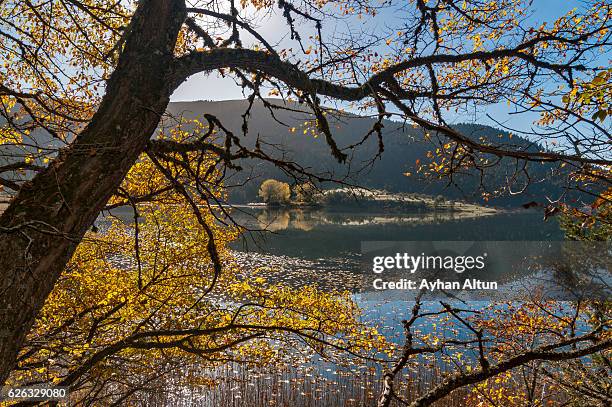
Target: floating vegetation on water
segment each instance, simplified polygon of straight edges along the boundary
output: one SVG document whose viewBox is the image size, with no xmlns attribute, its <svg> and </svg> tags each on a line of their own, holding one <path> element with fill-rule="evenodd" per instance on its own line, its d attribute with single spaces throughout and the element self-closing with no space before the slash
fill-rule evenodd
<svg viewBox="0 0 612 407">
<path fill-rule="evenodd" d="M 286 256 L 280 256 L 251 252 L 234 251 L 233 254 L 245 275 L 256 269 L 258 276 L 265 278 L 272 283 L 281 283 L 296 288 L 308 285 L 313 285 L 321 289 L 344 291 L 355 291 L 363 288 L 367 280 L 365 275 L 359 272 L 359 257 L 355 255 L 351 257 L 333 258 L 323 258 L 315 260 L 311 260 Z"/>
</svg>

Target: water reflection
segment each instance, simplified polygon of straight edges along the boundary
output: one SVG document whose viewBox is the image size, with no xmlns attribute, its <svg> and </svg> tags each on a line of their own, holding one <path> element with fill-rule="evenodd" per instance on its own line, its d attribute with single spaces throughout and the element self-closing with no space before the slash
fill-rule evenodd
<svg viewBox="0 0 612 407">
<path fill-rule="evenodd" d="M 243 238 L 232 244 L 234 249 L 244 252 L 255 252 L 310 260 L 348 258 L 360 253 L 362 241 L 531 241 L 562 240 L 563 235 L 555 219 L 544 222 L 541 213 L 524 211 L 516 212 L 503 212 L 493 215 L 480 216 L 476 213 L 434 213 L 430 212 L 416 213 L 399 213 L 336 211 L 321 209 L 265 209 L 242 208 L 232 213 L 236 221 L 251 230 L 267 229 L 267 232 L 246 234 Z"/>
<path fill-rule="evenodd" d="M 496 212 L 486 212 L 482 213 L 472 212 L 434 212 L 408 213 L 356 212 L 334 211 L 324 209 L 304 208 L 263 208 L 261 209 L 252 209 L 255 218 L 259 228 L 274 232 L 291 229 L 309 231 L 325 225 L 346 226 L 356 226 L 383 225 L 387 224 L 396 225 L 437 224 L 444 222 L 462 219 L 471 219 L 483 216 L 493 216 Z"/>
</svg>

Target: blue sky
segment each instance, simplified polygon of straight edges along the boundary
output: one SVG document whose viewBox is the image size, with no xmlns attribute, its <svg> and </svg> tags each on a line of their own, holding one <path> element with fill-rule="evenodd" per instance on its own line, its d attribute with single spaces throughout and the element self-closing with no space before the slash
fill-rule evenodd
<svg viewBox="0 0 612 407">
<path fill-rule="evenodd" d="M 240 87 L 236 85 L 232 79 L 220 77 L 217 73 L 209 75 L 195 75 L 178 88 L 172 97 L 171 101 L 220 100 L 241 99 L 245 98 Z M 453 115 L 448 116 L 451 123 L 466 122 L 488 124 L 498 127 L 494 121 L 502 122 L 509 127 L 521 130 L 528 130 L 536 115 L 512 115 L 506 103 L 489 106 L 485 109 L 476 110 L 469 114 Z M 580 7 L 581 2 L 577 0 L 572 1 L 554 0 L 533 0 L 532 8 L 534 12 L 530 22 L 537 23 L 544 21 L 552 21 L 575 7 Z M 279 40 L 279 32 L 286 33 L 286 23 L 276 7 L 269 15 L 262 19 L 259 31 L 266 39 L 273 43 Z M 394 15 L 384 16 L 383 20 L 378 17 L 376 24 L 384 24 L 386 18 L 398 20 Z M 291 46 L 289 41 L 285 39 L 280 42 L 285 46 Z M 308 33 L 312 32 L 310 27 L 303 30 Z M 371 30 L 377 30 L 374 26 Z M 493 117 L 493 121 L 487 116 Z"/>
</svg>

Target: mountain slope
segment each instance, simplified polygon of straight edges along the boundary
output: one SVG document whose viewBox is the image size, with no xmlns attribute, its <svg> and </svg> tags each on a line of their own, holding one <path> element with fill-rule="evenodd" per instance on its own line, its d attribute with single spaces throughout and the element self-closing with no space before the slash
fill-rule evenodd
<svg viewBox="0 0 612 407">
<path fill-rule="evenodd" d="M 251 110 L 246 137 L 242 135 L 242 117 L 248 106 L 245 100 L 219 101 L 174 102 L 167 108 L 170 114 L 187 118 L 195 118 L 207 113 L 216 116 L 229 130 L 240 136 L 244 145 L 254 147 L 258 137 L 263 150 L 278 157 L 293 160 L 315 172 L 332 173 L 336 179 L 341 178 L 361 186 L 386 189 L 391 192 L 423 193 L 482 202 L 477 189 L 480 179 L 475 173 L 459 176 L 456 180 L 456 185 L 449 186 L 445 181 L 434 182 L 420 179 L 416 176 L 408 177 L 403 174 L 414 169 L 416 159 L 426 162 L 425 154 L 433 145 L 424 140 L 422 130 L 391 121 L 385 120 L 383 130 L 384 152 L 370 167 L 368 163 L 376 156 L 378 149 L 378 139 L 375 134 L 351 153 L 347 164 L 339 164 L 333 157 L 324 137 L 314 137 L 308 132 L 304 134 L 305 123 L 313 117 L 308 114 L 274 109 L 274 117 L 261 102 L 256 102 Z M 231 190 L 230 201 L 245 202 L 256 200 L 257 189 L 262 180 L 269 178 L 291 181 L 282 171 L 267 163 L 241 162 L 246 171 L 231 178 L 233 183 L 239 183 L 249 177 L 254 179 L 245 185 Z M 358 143 L 373 125 L 375 119 L 343 114 L 341 118 L 328 117 L 334 138 L 340 148 Z M 545 195 L 558 195 L 562 189 L 550 181 L 533 183 L 523 194 L 515 196 L 503 196 L 490 202 L 496 205 L 515 206 Z M 504 132 L 487 126 L 475 125 L 457 125 L 458 129 L 468 136 L 483 137 L 489 140 L 498 140 L 499 135 L 507 136 Z M 488 183 L 493 190 L 505 181 L 504 173 L 514 164 L 507 160 L 487 176 Z M 552 167 L 548 165 L 531 164 L 531 171 L 535 179 L 543 178 Z M 515 136 L 511 142 L 526 146 L 532 144 L 527 140 Z M 305 110 L 303 106 L 291 105 L 295 109 Z"/>
</svg>

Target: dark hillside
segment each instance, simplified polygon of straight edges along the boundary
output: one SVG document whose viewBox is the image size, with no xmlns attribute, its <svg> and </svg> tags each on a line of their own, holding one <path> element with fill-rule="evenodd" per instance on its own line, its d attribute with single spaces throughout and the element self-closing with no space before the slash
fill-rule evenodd
<svg viewBox="0 0 612 407">
<path fill-rule="evenodd" d="M 381 157 L 371 167 L 366 165 L 376 154 L 379 146 L 375 135 L 352 153 L 348 165 L 338 164 L 332 156 L 324 138 L 303 133 L 304 122 L 313 118 L 307 114 L 276 109 L 274 115 L 281 124 L 274 120 L 269 110 L 260 102 L 254 104 L 249 121 L 249 130 L 242 143 L 253 148 L 258 137 L 264 142 L 261 149 L 295 161 L 318 172 L 329 172 L 365 187 L 380 188 L 393 192 L 423 193 L 433 195 L 441 194 L 449 198 L 459 198 L 482 202 L 476 190 L 480 179 L 473 174 L 460 176 L 456 181 L 458 186 L 448 186 L 445 181 L 438 182 L 424 181 L 415 176 L 407 177 L 402 174 L 412 170 L 417 159 L 425 162 L 425 155 L 432 145 L 424 141 L 422 130 L 391 121 L 385 121 L 383 132 L 385 149 Z M 247 103 L 243 99 L 219 102 L 203 101 L 170 103 L 169 113 L 186 117 L 195 117 L 207 113 L 217 116 L 226 127 L 237 134 L 242 134 L 242 115 L 246 111 Z M 236 202 L 256 201 L 256 193 L 260 182 L 268 177 L 289 181 L 282 172 L 270 164 L 244 162 L 242 166 L 249 169 L 234 179 L 237 183 L 249 174 L 257 178 L 243 187 L 234 189 L 230 199 Z M 371 129 L 375 119 L 346 115 L 341 118 L 330 118 L 330 126 L 340 148 L 356 143 Z M 525 193 L 517 196 L 504 196 L 489 202 L 495 205 L 516 206 L 546 194 L 556 196 L 561 189 L 550 181 L 534 183 Z M 507 133 L 491 127 L 471 124 L 457 126 L 464 134 L 475 137 L 484 137 L 496 143 L 501 133 L 505 137 Z M 504 183 L 513 162 L 508 161 L 487 175 L 488 185 L 499 185 Z M 551 167 L 547 165 L 530 164 L 534 179 L 544 178 Z M 532 149 L 538 149 L 525 139 L 514 136 L 511 142 Z M 289 130 L 295 126 L 295 133 Z M 302 106 L 292 106 L 303 110 Z"/>
</svg>

